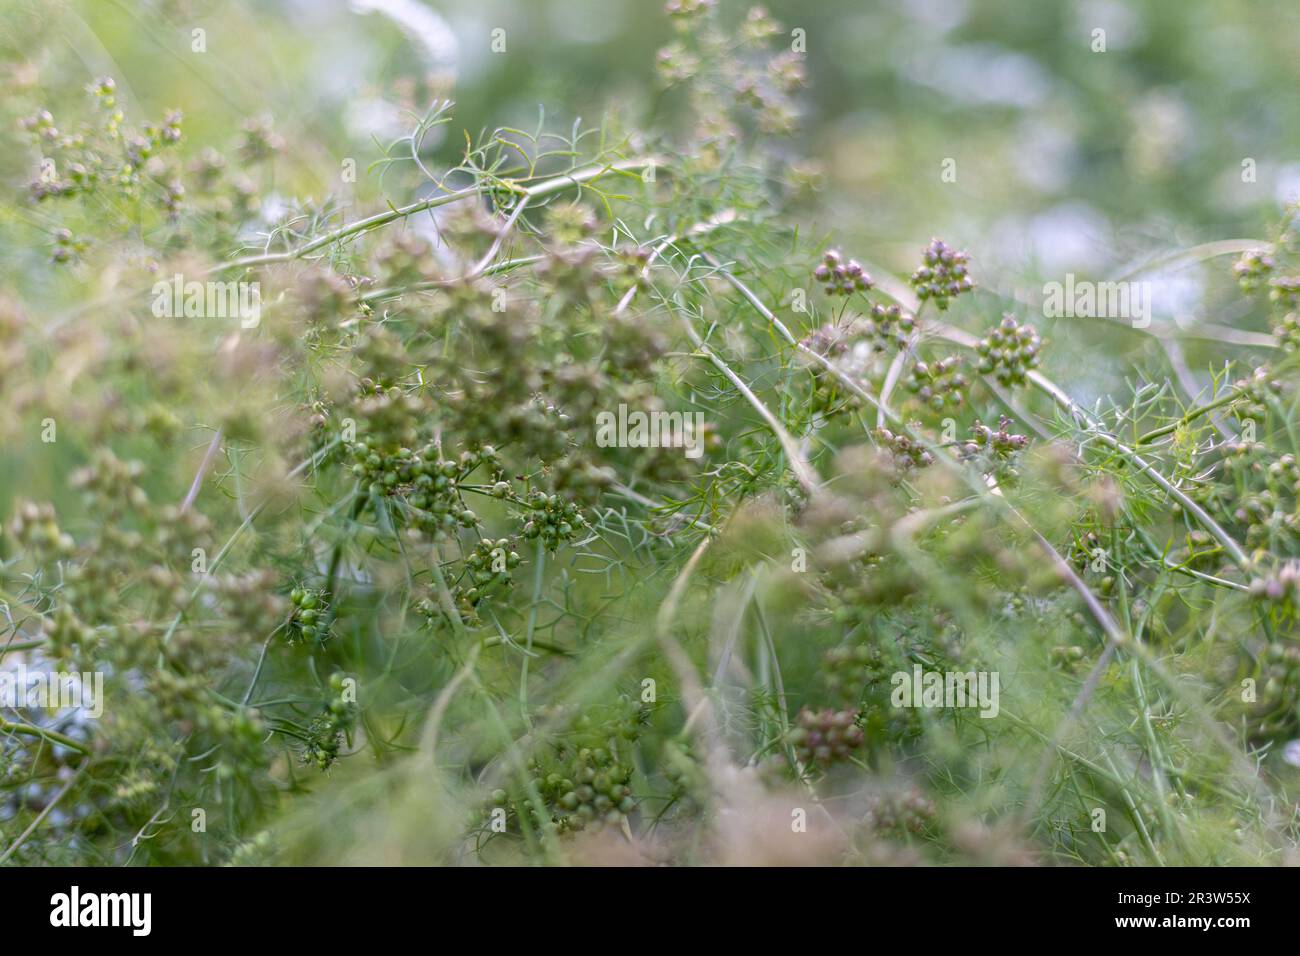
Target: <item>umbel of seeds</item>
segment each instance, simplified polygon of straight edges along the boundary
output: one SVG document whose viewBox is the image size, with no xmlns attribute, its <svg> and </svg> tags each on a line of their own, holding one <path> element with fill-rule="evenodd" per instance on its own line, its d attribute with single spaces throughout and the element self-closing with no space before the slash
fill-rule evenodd
<svg viewBox="0 0 1300 956">
<path fill-rule="evenodd" d="M 959 371 L 961 360 L 959 356 L 949 356 L 930 363 L 919 361 L 915 363 L 906 383 L 908 389 L 935 411 L 940 411 L 947 405 L 958 405 L 963 401 L 967 380 Z"/>
<path fill-rule="evenodd" d="M 874 287 L 874 282 L 857 261 L 852 259 L 845 262 L 837 250 L 831 249 L 824 253 L 822 261 L 814 270 L 814 278 L 823 283 L 825 292 L 830 295 L 838 295 L 847 296 L 856 291 L 866 291 Z"/>
<path fill-rule="evenodd" d="M 1250 294 L 1256 291 L 1274 271 L 1276 267 L 1276 261 L 1266 248 L 1246 251 L 1233 266 L 1233 274 L 1243 292 Z"/>
<path fill-rule="evenodd" d="M 851 706 L 840 710 L 826 709 L 816 712 L 803 708 L 796 717 L 796 727 L 791 729 L 788 738 L 800 762 L 806 765 L 816 765 L 824 768 L 838 761 L 847 759 L 851 752 L 861 746 L 864 740 L 863 730 L 856 725 L 856 712 Z"/>
<path fill-rule="evenodd" d="M 877 350 L 884 351 L 888 345 L 898 349 L 904 348 L 917 329 L 917 321 L 913 314 L 904 310 L 897 303 L 887 306 L 876 304 L 870 309 L 870 317 L 867 321 L 869 334 L 873 340 Z"/>
<path fill-rule="evenodd" d="M 1005 456 L 1015 451 L 1021 450 L 1028 446 L 1028 436 L 1010 432 L 1011 420 L 1005 416 L 1000 416 L 998 428 L 995 430 L 977 421 L 972 425 L 970 437 L 961 450 L 967 456 L 973 455 L 982 449 L 987 449 L 1000 456 Z"/>
<path fill-rule="evenodd" d="M 896 434 L 885 427 L 876 429 L 875 434 L 880 443 L 891 451 L 895 465 L 904 470 L 920 467 L 927 467 L 935 462 L 934 456 L 920 444 L 903 434 Z"/>
<path fill-rule="evenodd" d="M 997 327 L 978 343 L 977 351 L 981 358 L 978 369 L 981 374 L 993 374 L 1000 384 L 1006 386 L 1025 384 L 1027 373 L 1038 366 L 1041 341 L 1036 330 L 1029 324 L 1020 325 L 1013 316 L 1006 314 Z"/>
<path fill-rule="evenodd" d="M 950 300 L 974 288 L 974 283 L 967 270 L 968 253 L 953 249 L 936 237 L 923 253 L 923 265 L 912 274 L 911 282 L 920 301 L 932 300 L 941 311 L 947 309 Z"/>
<path fill-rule="evenodd" d="M 323 602 L 323 595 L 321 591 L 295 587 L 291 592 L 290 599 L 293 606 L 293 622 L 297 624 L 302 638 L 309 641 L 324 637 L 323 626 L 327 618 Z"/>
</svg>

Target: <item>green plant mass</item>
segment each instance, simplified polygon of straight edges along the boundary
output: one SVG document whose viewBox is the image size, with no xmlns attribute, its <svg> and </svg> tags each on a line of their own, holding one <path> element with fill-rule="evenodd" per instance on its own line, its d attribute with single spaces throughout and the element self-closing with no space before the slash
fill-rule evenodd
<svg viewBox="0 0 1300 956">
<path fill-rule="evenodd" d="M 1264 12 L 1247 23 L 1211 2 L 748 5 L 727 0 L 526 4 L 7 0 L 0 11 L 0 863 L 12 865 L 532 864 L 697 865 L 1247 865 L 1300 863 L 1300 368 L 1300 103 L 1267 92 L 1294 88 L 1295 58 Z"/>
</svg>

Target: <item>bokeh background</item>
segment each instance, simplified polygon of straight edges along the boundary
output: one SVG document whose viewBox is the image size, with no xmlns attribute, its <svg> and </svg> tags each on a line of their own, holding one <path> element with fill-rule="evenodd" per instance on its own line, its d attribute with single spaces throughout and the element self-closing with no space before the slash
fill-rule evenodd
<svg viewBox="0 0 1300 956">
<path fill-rule="evenodd" d="M 1300 7 L 1286 0 L 1128 0 L 1038 0 L 1032 3 L 991 0 L 825 0 L 814 4 L 776 1 L 766 6 L 787 29 L 806 30 L 808 87 L 798 147 L 825 166 L 826 194 L 847 221 L 834 223 L 892 243 L 937 229 L 958 233 L 1010 262 L 1102 268 L 1115 252 L 1138 254 L 1151 244 L 1251 233 L 1274 203 L 1300 193 L 1300 100 L 1294 94 L 1300 60 Z M 305 161 L 314 149 L 374 158 L 373 136 L 388 141 L 410 127 L 403 110 L 423 110 L 434 94 L 455 99 L 457 127 L 534 126 L 541 107 L 562 130 L 580 116 L 593 123 L 608 109 L 623 110 L 627 123 L 670 123 L 686 104 L 658 88 L 653 56 L 673 35 L 659 3 L 643 0 L 147 0 L 5 0 L 0 34 L 9 90 L 34 86 L 47 95 L 50 109 L 80 97 L 82 85 L 102 73 L 116 76 L 128 113 L 184 109 L 188 137 L 215 142 L 244 117 L 269 111 Z M 1258 164 L 1255 183 L 1242 183 L 1241 162 L 1250 157 Z M 957 160 L 957 183 L 940 181 L 944 158 Z M 193 29 L 206 31 L 206 55 L 191 53 Z M 505 29 L 506 52 L 492 51 L 492 30 Z M 749 4 L 721 0 L 738 21 Z M 1094 30 L 1105 30 L 1105 52 L 1094 52 Z M 443 144 L 450 159 L 460 141 Z"/>
<path fill-rule="evenodd" d="M 1019 296 L 1070 271 L 1099 280 L 1211 240 L 1262 237 L 1282 202 L 1300 195 L 1300 7 L 1288 0 L 1034 0 L 825 0 L 814 4 L 776 1 L 767 6 L 786 30 L 804 30 L 809 84 L 801 97 L 801 127 L 780 163 L 802 156 L 822 173 L 818 203 L 799 211 L 810 234 L 828 234 L 890 268 L 911 269 L 920 244 L 937 234 L 969 249 L 984 287 Z M 427 138 L 427 163 L 455 162 L 466 130 L 537 126 L 541 112 L 560 131 L 616 114 L 623 129 L 670 130 L 690 121 L 688 99 L 658 83 L 654 55 L 673 35 L 659 2 L 616 0 L 3 0 L 0 33 L 9 120 L 39 102 L 56 114 L 84 109 L 84 84 L 102 74 L 115 76 L 127 115 L 151 115 L 179 106 L 191 141 L 223 146 L 242 120 L 268 113 L 290 146 L 277 166 L 285 195 L 404 201 L 414 183 L 365 171 L 435 98 L 455 100 L 455 121 Z M 1221 282 L 1227 265 L 1222 260 L 1153 276 L 1157 315 L 1186 328 L 1206 320 L 1252 328 L 1249 305 Z M 7 122 L 0 171 L 16 197 L 31 177 L 31 156 Z M 1 253 L 20 275 L 23 256 L 44 256 L 26 234 L 9 231 Z M 354 186 L 326 174 L 350 156 L 362 170 Z M 720 0 L 723 12 L 739 24 L 749 4 Z M 1109 328 L 1110 349 L 1138 345 Z M 202 30 L 207 52 L 193 53 L 194 30 Z M 955 162 L 955 183 L 940 176 L 948 159 Z M 504 30 L 505 52 L 492 49 L 496 30 Z"/>
</svg>

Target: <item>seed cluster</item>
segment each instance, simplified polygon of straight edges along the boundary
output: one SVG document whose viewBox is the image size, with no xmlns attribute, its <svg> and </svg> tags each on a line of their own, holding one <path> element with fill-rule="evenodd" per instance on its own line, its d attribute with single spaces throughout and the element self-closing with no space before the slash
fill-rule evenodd
<svg viewBox="0 0 1300 956">
<path fill-rule="evenodd" d="M 291 622 L 303 640 L 310 641 L 323 640 L 327 634 L 328 612 L 325 602 L 325 594 L 323 590 L 313 590 L 295 587 L 291 592 L 290 599 L 293 609 Z"/>
<path fill-rule="evenodd" d="M 1287 313 L 1274 323 L 1274 334 L 1283 350 L 1288 353 L 1294 353 L 1300 346 L 1300 314 L 1293 311 Z"/>
<path fill-rule="evenodd" d="M 1012 315 L 1004 315 L 999 325 L 977 344 L 977 351 L 981 358 L 978 369 L 981 374 L 991 374 L 1004 386 L 1021 385 L 1025 383 L 1027 373 L 1038 366 L 1041 341 L 1036 329 L 1027 323 L 1021 326 Z"/>
<path fill-rule="evenodd" d="M 887 305 L 874 304 L 865 323 L 867 335 L 872 339 L 878 351 L 884 351 L 890 348 L 897 350 L 906 347 L 919 328 L 919 323 L 914 315 L 896 304 Z"/>
<path fill-rule="evenodd" d="M 322 771 L 329 769 L 337 759 L 344 739 L 350 734 L 355 722 L 355 704 L 345 698 L 345 676 L 337 671 L 330 676 L 329 686 L 333 695 L 309 726 L 306 740 L 303 744 L 301 755 L 304 762 L 312 764 Z"/>
<path fill-rule="evenodd" d="M 927 467 L 934 463 L 934 456 L 922 445 L 903 434 L 896 434 L 882 426 L 875 431 L 876 439 L 891 452 L 895 464 L 906 471 L 915 468 Z"/>
<path fill-rule="evenodd" d="M 814 270 L 813 275 L 816 280 L 823 283 L 824 291 L 829 295 L 848 296 L 855 292 L 866 291 L 874 287 L 874 282 L 858 261 L 851 259 L 844 261 L 839 250 L 830 249 L 825 252 L 821 262 Z"/>
<path fill-rule="evenodd" d="M 505 809 L 517 822 L 522 815 L 534 829 L 550 822 L 562 833 L 622 826 L 627 817 L 635 811 L 637 803 L 631 785 L 634 772 L 633 762 L 619 752 L 640 738 L 648 713 L 644 706 L 624 696 L 611 705 L 580 714 L 574 719 L 569 739 L 555 747 L 553 754 L 531 757 L 525 768 L 546 809 L 547 822 L 539 816 L 537 806 L 525 789 L 514 793 L 501 787 L 491 792 L 488 816 L 492 807 Z"/>
<path fill-rule="evenodd" d="M 1285 732 L 1294 725 L 1295 710 L 1300 701 L 1300 646 L 1275 641 L 1269 644 L 1260 663 L 1260 679 L 1257 683 L 1258 698 L 1255 709 L 1256 733 L 1263 735 L 1272 735 Z M 1294 576 L 1290 586 L 1295 587 Z"/>
<path fill-rule="evenodd" d="M 1281 379 L 1275 376 L 1269 366 L 1262 366 L 1254 369 L 1248 377 L 1237 381 L 1234 385 L 1241 393 L 1240 404 L 1235 407 L 1238 417 L 1261 418 L 1267 414 L 1269 399 L 1281 396 L 1287 389 Z"/>
<path fill-rule="evenodd" d="M 932 240 L 923 253 L 923 264 L 911 275 L 911 283 L 920 302 L 932 301 L 941 311 L 947 309 L 951 299 L 974 289 L 974 283 L 968 272 L 967 265 L 969 257 L 966 252 L 953 249 L 938 238 Z"/>
<path fill-rule="evenodd" d="M 1260 475 L 1266 470 L 1264 462 L 1267 455 L 1267 446 L 1261 442 L 1238 440 L 1225 442 L 1221 449 L 1223 466 L 1226 472 L 1247 472 Z"/>
<path fill-rule="evenodd" d="M 837 762 L 845 760 L 864 743 L 864 733 L 856 722 L 857 714 L 854 708 L 835 710 L 827 708 L 817 712 L 804 707 L 797 715 L 795 725 L 789 732 L 787 740 L 794 748 L 797 759 L 804 765 L 825 768 Z"/>
<path fill-rule="evenodd" d="M 1255 596 L 1276 604 L 1286 604 L 1294 607 L 1300 597 L 1300 562 L 1290 561 L 1285 563 L 1273 573 L 1255 577 L 1250 584 L 1250 592 Z"/>
<path fill-rule="evenodd" d="M 1236 494 L 1231 517 L 1244 525 L 1247 545 L 1268 550 L 1270 545 L 1286 542 L 1288 548 L 1300 543 L 1300 466 L 1294 455 L 1286 454 L 1268 463 L 1268 448 L 1261 442 L 1238 441 L 1223 445 L 1223 467 L 1226 472 L 1264 481 L 1264 486 Z M 1226 492 L 1220 500 L 1225 506 L 1235 495 Z"/>
<path fill-rule="evenodd" d="M 77 238 L 68 228 L 59 228 L 54 230 L 54 245 L 50 260 L 57 264 L 63 264 L 79 260 L 86 252 L 89 244 L 84 240 Z"/>
<path fill-rule="evenodd" d="M 665 10 L 671 17 L 688 19 L 700 16 L 715 5 L 716 0 L 669 0 L 665 5 Z"/>
<path fill-rule="evenodd" d="M 1291 353 L 1300 348 L 1300 315 L 1296 314 L 1300 306 L 1300 274 L 1274 275 L 1279 269 L 1278 254 L 1293 248 L 1284 236 L 1278 246 L 1247 251 L 1234 263 L 1232 272 L 1243 292 L 1251 294 L 1267 285 L 1273 313 L 1270 319 L 1274 335 L 1283 351 Z"/>
<path fill-rule="evenodd" d="M 954 355 L 932 362 L 918 361 L 913 365 L 906 382 L 906 387 L 934 411 L 940 411 L 947 406 L 958 406 L 963 402 L 968 381 L 960 372 L 961 358 Z"/>
<path fill-rule="evenodd" d="M 578 752 L 572 779 L 561 779 L 555 789 L 562 792 L 556 803 L 567 814 L 562 819 L 572 829 L 582 829 L 597 822 L 616 825 L 635 808 L 635 803 L 628 785 L 632 775 L 632 768 L 619 764 L 612 753 L 602 748 L 592 749 L 584 748 Z M 546 784 L 552 784 L 554 775 L 548 775 Z"/>
<path fill-rule="evenodd" d="M 603 748 L 583 748 L 576 753 L 574 760 L 560 771 L 547 772 L 535 761 L 528 766 L 538 792 L 552 814 L 551 821 L 561 832 L 571 832 L 620 825 L 635 809 L 636 803 L 629 785 L 633 771 L 631 767 L 619 763 L 615 755 Z M 534 827 L 541 824 L 536 808 L 527 798 L 514 803 L 505 789 L 496 789 L 490 797 L 495 807 L 513 808 L 516 814 L 523 812 Z"/>
<path fill-rule="evenodd" d="M 755 6 L 748 10 L 742 29 L 745 39 L 751 42 L 764 42 L 778 35 L 781 31 L 781 27 L 771 16 L 767 9 L 761 6 Z M 680 0 L 669 0 L 669 10 Z"/>
<path fill-rule="evenodd" d="M 493 540 L 482 539 L 465 559 L 467 577 L 471 583 L 464 593 L 465 598 L 476 606 L 483 597 L 503 591 L 510 586 L 512 579 L 511 573 L 520 563 L 521 559 L 518 553 L 510 549 L 510 541 L 506 538 Z"/>
<path fill-rule="evenodd" d="M 1285 454 L 1269 465 L 1266 472 L 1269 487 L 1287 491 L 1294 496 L 1300 496 L 1300 461 L 1292 454 Z"/>
<path fill-rule="evenodd" d="M 559 545 L 572 539 L 586 526 L 586 521 L 577 505 L 554 494 L 548 495 L 540 491 L 533 491 L 526 500 L 528 512 L 520 533 L 527 540 L 540 540 L 548 550 L 555 551 Z"/>
<path fill-rule="evenodd" d="M 1050 663 L 1055 667 L 1069 671 L 1075 670 L 1083 660 L 1085 653 L 1083 647 L 1076 645 L 1059 645 L 1053 647 L 1049 653 Z"/>
<path fill-rule="evenodd" d="M 1028 446 L 1029 441 L 1027 436 L 1010 432 L 1008 427 L 1013 423 L 1005 416 L 1000 416 L 997 431 L 977 421 L 972 426 L 970 436 L 962 449 L 964 455 L 972 457 L 983 451 L 988 451 L 1000 458 L 1004 458 L 1017 451 L 1022 450 Z"/>
<path fill-rule="evenodd" d="M 472 528 L 478 524 L 478 516 L 473 510 L 465 506 L 459 485 L 467 475 L 485 463 L 496 466 L 496 450 L 491 446 L 463 453 L 454 461 L 442 458 L 441 450 L 432 442 L 416 453 L 404 446 L 383 454 L 364 440 L 353 444 L 350 449 L 354 462 L 352 472 L 367 488 L 371 496 L 402 495 L 413 511 L 413 523 L 423 531 L 433 534 L 451 534 L 457 527 Z M 509 484 L 505 482 L 505 494 L 509 492 Z"/>
<path fill-rule="evenodd" d="M 1288 310 L 1295 310 L 1300 303 L 1300 276 L 1293 275 L 1274 278 L 1270 282 L 1270 301 L 1274 304 Z"/>
<path fill-rule="evenodd" d="M 833 324 L 829 323 L 816 328 L 801 340 L 802 346 L 823 356 L 830 357 L 841 355 L 848 349 L 853 333 L 852 327 L 841 324 Z M 814 371 L 821 369 L 819 365 L 814 367 Z"/>
<path fill-rule="evenodd" d="M 60 529 L 54 507 L 50 504 L 37 504 L 29 501 L 20 503 L 16 508 L 8 530 L 22 547 L 33 551 L 44 560 L 54 556 L 69 558 L 76 548 L 73 537 Z"/>
<path fill-rule="evenodd" d="M 29 186 L 33 200 L 65 199 L 95 192 L 101 185 L 115 185 L 125 197 L 149 199 L 174 220 L 178 214 L 185 192 L 174 164 L 163 158 L 162 151 L 182 140 L 180 111 L 168 111 L 160 125 L 146 123 L 137 130 L 125 128 L 123 113 L 117 108 L 114 79 L 104 76 L 86 87 L 100 111 L 99 124 L 66 134 L 57 129 L 51 112 L 41 109 L 21 120 L 19 124 L 39 147 L 46 162 Z M 67 261 L 56 254 L 56 261 Z"/>
<path fill-rule="evenodd" d="M 1276 261 L 1267 249 L 1246 251 L 1233 265 L 1232 271 L 1242 291 L 1247 294 L 1257 291 L 1274 271 L 1276 267 Z"/>
<path fill-rule="evenodd" d="M 936 804 L 917 788 L 910 788 L 903 791 L 873 795 L 866 817 L 868 826 L 876 833 L 882 835 L 922 834 L 933 824 L 938 814 Z"/>
</svg>

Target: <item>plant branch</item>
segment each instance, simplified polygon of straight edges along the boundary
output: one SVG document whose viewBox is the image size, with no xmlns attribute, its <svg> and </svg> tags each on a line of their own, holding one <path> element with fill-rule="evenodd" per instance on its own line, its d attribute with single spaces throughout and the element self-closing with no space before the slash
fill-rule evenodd
<svg viewBox="0 0 1300 956">
<path fill-rule="evenodd" d="M 396 207 L 340 228 L 285 251 L 246 257 L 216 266 L 208 274 L 292 261 L 334 244 L 418 213 L 491 192 L 499 186 L 480 184 L 448 193 L 444 193 L 400 207 Z M 664 162 L 656 156 L 591 166 L 527 186 L 514 184 L 514 189 L 521 197 L 521 201 L 539 199 L 594 180 L 613 172 L 632 172 L 652 166 L 657 168 Z"/>
</svg>

